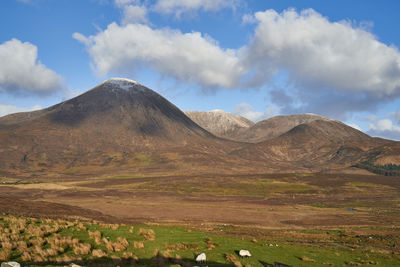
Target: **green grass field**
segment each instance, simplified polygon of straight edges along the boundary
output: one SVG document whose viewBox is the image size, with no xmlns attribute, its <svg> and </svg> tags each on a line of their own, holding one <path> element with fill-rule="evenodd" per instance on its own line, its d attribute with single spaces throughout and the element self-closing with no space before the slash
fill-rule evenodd
<svg viewBox="0 0 400 267">
<path fill-rule="evenodd" d="M 233 227 L 229 225 L 221 225 L 202 231 L 180 226 L 142 225 L 121 225 L 74 221 L 46 219 L 21 218 L 3 214 L 0 218 L 0 260 L 14 260 L 29 266 L 51 266 L 64 265 L 72 262 L 88 266 L 195 266 L 194 257 L 203 251 L 207 256 L 207 263 L 199 266 L 269 266 L 276 262 L 297 266 L 368 266 L 372 265 L 387 266 L 400 266 L 399 241 L 400 229 L 376 229 L 318 230 L 265 230 Z M 248 249 L 253 257 L 241 259 L 238 255 L 239 249 Z"/>
</svg>

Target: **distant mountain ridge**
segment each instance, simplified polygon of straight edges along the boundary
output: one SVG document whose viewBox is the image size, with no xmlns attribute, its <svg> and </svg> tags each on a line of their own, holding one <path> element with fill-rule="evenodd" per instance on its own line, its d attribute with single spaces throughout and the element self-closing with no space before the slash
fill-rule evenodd
<svg viewBox="0 0 400 267">
<path fill-rule="evenodd" d="M 222 137 L 229 138 L 231 134 L 241 129 L 246 129 L 255 124 L 251 121 L 243 117 L 220 110 L 213 110 L 211 111 L 183 111 L 186 115 L 199 125 L 208 131 L 214 134 Z"/>
<path fill-rule="evenodd" d="M 231 134 L 230 138 L 233 140 L 245 142 L 255 143 L 275 138 L 283 134 L 297 126 L 306 123 L 311 122 L 316 120 L 329 121 L 330 119 L 317 115 L 308 113 L 310 114 L 284 115 L 276 116 L 259 122 L 253 125 L 248 128 L 244 128 L 237 131 Z"/>
</svg>

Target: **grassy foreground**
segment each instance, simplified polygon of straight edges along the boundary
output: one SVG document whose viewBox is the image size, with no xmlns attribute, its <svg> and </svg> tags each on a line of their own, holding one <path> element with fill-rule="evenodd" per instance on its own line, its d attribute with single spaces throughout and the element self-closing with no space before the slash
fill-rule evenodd
<svg viewBox="0 0 400 267">
<path fill-rule="evenodd" d="M 222 225 L 201 231 L 179 226 L 104 224 L 97 222 L 86 222 L 75 220 L 25 218 L 8 215 L 0 215 L 0 261 L 13 260 L 26 265 L 56 266 L 68 264 L 72 262 L 89 266 L 196 266 L 194 259 L 197 254 L 205 252 L 207 256 L 207 263 L 199 266 L 268 266 L 277 261 L 295 266 L 368 266 L 372 265 L 387 266 L 400 266 L 399 241 L 400 229 L 371 229 L 294 231 L 276 230 L 253 230 L 247 238 L 243 237 L 248 229 Z M 248 249 L 253 257 L 243 259 L 238 256 L 239 249 Z"/>
</svg>

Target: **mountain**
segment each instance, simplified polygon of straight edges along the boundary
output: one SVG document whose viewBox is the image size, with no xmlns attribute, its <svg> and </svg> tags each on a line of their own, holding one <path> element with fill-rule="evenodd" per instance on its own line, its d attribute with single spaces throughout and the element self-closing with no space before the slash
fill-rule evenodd
<svg viewBox="0 0 400 267">
<path fill-rule="evenodd" d="M 247 128 L 242 128 L 235 131 L 230 134 L 229 138 L 233 140 L 245 142 L 256 143 L 274 138 L 279 136 L 299 125 L 317 120 L 330 121 L 330 119 L 318 115 L 312 114 L 299 114 L 297 115 L 276 116 L 259 122 Z"/>
<path fill-rule="evenodd" d="M 277 137 L 253 144 L 250 144 L 238 150 L 232 152 L 232 154 L 254 161 L 263 161 L 269 164 L 280 166 L 284 166 L 288 169 L 323 170 L 334 169 L 348 167 L 363 161 L 368 160 L 375 161 L 378 155 L 385 151 L 385 147 L 394 145 L 398 142 L 377 138 L 373 138 L 341 122 L 322 118 L 324 119 L 315 119 L 298 125 Z M 397 149 L 397 155 L 400 151 Z"/>
<path fill-rule="evenodd" d="M 20 177 L 112 176 L 129 174 L 162 176 L 167 175 L 214 174 L 246 174 L 253 173 L 329 171 L 347 168 L 355 165 L 374 171 L 384 172 L 387 170 L 377 165 L 391 164 L 400 164 L 400 142 L 371 137 L 338 121 L 331 120 L 320 116 L 309 114 L 276 117 L 254 124 L 243 118 L 220 111 L 200 113 L 187 112 L 198 124 L 192 120 L 174 105 L 157 93 L 135 81 L 118 78 L 108 80 L 79 96 L 42 110 L 12 114 L 0 118 L 0 175 Z M 246 142 L 233 141 L 220 137 L 233 137 Z M 216 133 L 215 135 L 206 130 L 202 126 Z"/>
<path fill-rule="evenodd" d="M 208 131 L 218 136 L 226 138 L 230 138 L 231 135 L 241 129 L 246 129 L 255 124 L 253 122 L 243 117 L 220 110 L 214 110 L 210 111 L 185 111 L 184 113 L 195 122 L 202 127 Z"/>
<path fill-rule="evenodd" d="M 139 161 L 147 165 L 151 154 L 153 161 L 165 161 L 165 157 L 159 156 L 167 153 L 172 158 L 176 153 L 181 155 L 185 154 L 198 155 L 202 153 L 209 153 L 208 158 L 213 159 L 223 152 L 229 150 L 224 147 L 229 143 L 216 137 L 196 124 L 174 105 L 152 90 L 132 80 L 116 78 L 110 79 L 81 95 L 61 103 L 38 111 L 13 114 L 0 118 L 0 168 L 3 170 L 32 172 L 51 169 L 58 170 L 73 170 L 86 168 L 86 166 L 133 165 Z"/>
</svg>

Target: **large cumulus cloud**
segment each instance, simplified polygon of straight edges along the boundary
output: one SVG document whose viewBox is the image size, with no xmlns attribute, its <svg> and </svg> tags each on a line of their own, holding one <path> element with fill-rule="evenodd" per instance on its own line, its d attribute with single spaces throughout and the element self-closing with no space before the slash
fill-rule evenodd
<svg viewBox="0 0 400 267">
<path fill-rule="evenodd" d="M 165 75 L 169 75 L 182 81 L 198 83 L 206 87 L 213 87 L 217 86 L 233 88 L 239 86 L 239 79 L 243 71 L 238 58 L 233 50 L 223 49 L 212 39 L 198 32 L 184 33 L 177 30 L 166 29 L 153 29 L 147 25 L 137 24 L 129 24 L 123 27 L 113 22 L 102 32 L 97 35 L 86 38 L 78 33 L 73 34 L 75 38 L 85 44 L 91 56 L 95 70 L 102 75 L 119 72 L 128 72 L 136 68 L 147 67 L 154 69 Z"/>
<path fill-rule="evenodd" d="M 122 26 L 112 22 L 103 32 L 87 37 L 74 33 L 75 38 L 84 43 L 91 56 L 94 69 L 101 74 L 128 72 L 140 67 L 150 68 L 164 75 L 186 82 L 196 83 L 205 88 L 229 88 L 233 89 L 250 88 L 260 88 L 264 86 L 275 85 L 277 75 L 285 74 L 286 80 L 285 91 L 280 93 L 275 89 L 271 90 L 271 99 L 279 99 L 280 103 L 274 103 L 280 106 L 282 112 L 312 112 L 343 119 L 348 112 L 371 110 L 375 109 L 382 103 L 398 98 L 400 94 L 400 54 L 397 48 L 380 42 L 372 33 L 360 26 L 346 21 L 333 22 L 310 8 L 301 12 L 291 9 L 279 13 L 273 10 L 255 13 L 252 18 L 247 15 L 246 21 L 256 24 L 251 38 L 238 49 L 221 48 L 218 43 L 206 35 L 198 32 L 184 33 L 178 30 L 164 29 L 156 29 L 146 25 L 125 23 Z M 170 3 L 180 3 L 180 1 L 170 1 Z"/>
<path fill-rule="evenodd" d="M 38 60 L 38 52 L 36 46 L 28 42 L 22 42 L 17 39 L 13 39 L 0 44 L 0 90 L 4 90 L 11 93 L 18 93 L 22 92 L 36 94 L 47 94 L 60 89 L 63 87 L 63 79 L 52 70 L 48 68 Z"/>
</svg>

